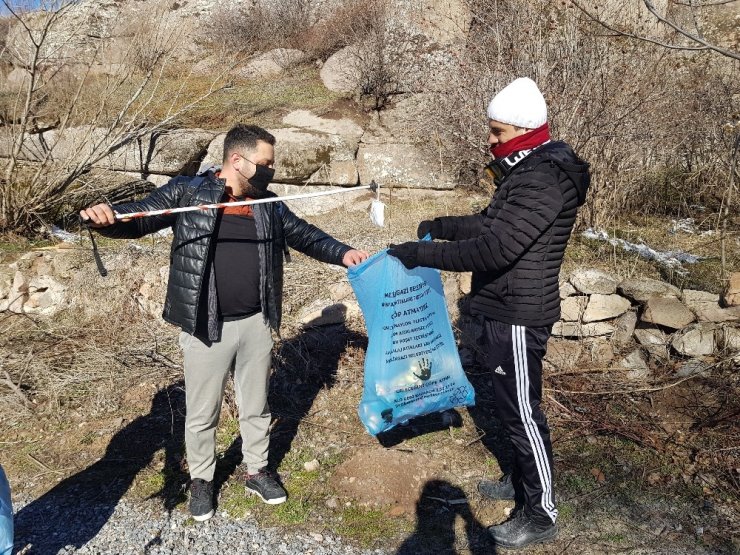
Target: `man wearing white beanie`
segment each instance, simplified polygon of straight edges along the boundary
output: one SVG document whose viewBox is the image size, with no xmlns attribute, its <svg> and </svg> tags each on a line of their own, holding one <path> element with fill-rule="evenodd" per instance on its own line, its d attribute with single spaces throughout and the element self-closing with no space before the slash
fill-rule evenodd
<svg viewBox="0 0 740 555">
<path fill-rule="evenodd" d="M 548 424 L 540 405 L 542 390 L 542 362 L 553 324 L 560 318 L 559 272 L 566 246 L 576 219 L 577 208 L 584 203 L 590 180 L 589 167 L 566 143 L 550 140 L 546 103 L 536 84 L 529 78 L 518 78 L 493 97 L 488 107 L 490 151 L 494 160 L 487 166 L 497 187 L 488 207 L 479 214 L 438 218 L 420 223 L 417 233 L 420 239 L 428 234 L 437 241 L 410 242 L 391 246 L 388 253 L 397 257 L 407 267 L 425 266 L 451 271 L 472 272 L 471 313 L 483 317 L 488 361 L 492 374 L 497 416 L 509 433 L 515 457 L 513 471 L 498 481 L 482 481 L 477 488 L 487 498 L 515 500 L 515 506 L 508 520 L 488 529 L 496 545 L 505 548 L 518 548 L 552 539 L 557 533 L 552 449 Z"/>
</svg>

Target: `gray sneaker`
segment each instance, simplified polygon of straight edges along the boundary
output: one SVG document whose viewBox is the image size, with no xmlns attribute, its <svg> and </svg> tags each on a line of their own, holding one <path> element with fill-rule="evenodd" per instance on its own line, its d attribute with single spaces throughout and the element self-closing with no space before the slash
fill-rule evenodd
<svg viewBox="0 0 740 555">
<path fill-rule="evenodd" d="M 506 474 L 499 481 L 487 480 L 483 480 L 478 483 L 477 490 L 486 498 L 494 500 L 515 500 L 515 490 L 512 481 L 511 474 Z"/>
<path fill-rule="evenodd" d="M 189 509 L 194 520 L 201 522 L 210 519 L 214 514 L 214 486 L 212 481 L 207 481 L 200 479 L 195 479 L 191 481 L 190 492 L 190 498 Z"/>
<path fill-rule="evenodd" d="M 262 468 L 257 474 L 252 475 L 248 475 L 245 484 L 247 491 L 258 496 L 267 504 L 274 505 L 284 503 L 287 499 L 287 493 L 279 482 L 274 474 Z"/>
</svg>

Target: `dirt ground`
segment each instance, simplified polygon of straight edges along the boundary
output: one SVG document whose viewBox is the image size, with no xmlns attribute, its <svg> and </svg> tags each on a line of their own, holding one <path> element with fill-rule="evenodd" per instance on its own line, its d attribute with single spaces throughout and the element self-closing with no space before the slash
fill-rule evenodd
<svg viewBox="0 0 740 555">
<path fill-rule="evenodd" d="M 264 525 L 338 534 L 360 545 L 401 553 L 494 553 L 485 528 L 504 519 L 512 504 L 486 501 L 475 491 L 478 479 L 499 477 L 512 461 L 507 441 L 496 418 L 489 371 L 476 358 L 475 324 L 462 312 L 454 314 L 453 326 L 463 352 L 465 370 L 478 395 L 475 407 L 419 418 L 376 438 L 366 434 L 357 415 L 367 337 L 362 317 L 351 317 L 343 324 L 304 330 L 295 322 L 301 307 L 326 294 L 330 285 L 343 281 L 344 273 L 295 254 L 286 272 L 285 327 L 275 349 L 275 366 L 270 388 L 272 416 L 270 463 L 280 471 L 291 498 L 283 506 L 267 507 L 246 496 L 241 481 L 238 429 L 233 395 L 228 394 L 218 435 L 219 509 L 233 519 L 254 518 Z M 677 380 L 673 365 L 653 365 L 654 375 L 644 385 L 623 384 L 610 374 L 597 353 L 584 342 L 570 371 L 550 366 L 546 372 L 544 407 L 551 424 L 561 531 L 557 541 L 527 551 L 531 553 L 740 553 L 739 376 L 734 363 L 718 359 L 707 374 Z M 2 369 L 21 390 L 20 394 L 0 385 L 0 462 L 7 470 L 16 495 L 31 500 L 76 488 L 81 498 L 104 495 L 113 503 L 122 497 L 186 512 L 187 469 L 183 444 L 184 394 L 175 330 L 156 319 L 145 317 L 126 299 L 138 282 L 134 271 L 121 272 L 115 286 L 101 286 L 94 276 L 84 293 L 104 314 L 66 314 L 52 321 L 0 313 Z M 404 198 L 399 193 L 389 205 L 387 228 L 373 229 L 361 211 L 346 210 L 310 219 L 342 240 L 372 251 L 413 236 L 416 221 L 431 214 L 468 213 L 480 207 L 483 196 Z M 574 238 L 565 267 L 587 264 L 610 267 L 622 274 L 659 276 L 658 268 Z M 155 267 L 167 257 L 167 242 L 139 242 L 143 251 L 128 255 L 138 265 Z M 103 243 L 103 257 L 124 256 L 129 246 Z M 116 316 L 100 304 L 105 297 L 120 302 Z"/>
</svg>

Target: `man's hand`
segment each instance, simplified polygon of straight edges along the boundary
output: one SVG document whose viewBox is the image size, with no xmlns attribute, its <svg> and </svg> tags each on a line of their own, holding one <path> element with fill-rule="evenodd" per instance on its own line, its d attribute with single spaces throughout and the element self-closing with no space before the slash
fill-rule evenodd
<svg viewBox="0 0 740 555">
<path fill-rule="evenodd" d="M 80 216 L 82 220 L 90 225 L 90 227 L 97 228 L 107 227 L 116 223 L 115 215 L 111 207 L 107 203 L 102 203 L 80 211 Z M 130 221 L 130 219 L 122 220 L 123 221 Z"/>
<path fill-rule="evenodd" d="M 346 252 L 341 262 L 347 267 L 353 266 L 362 262 L 370 256 L 368 252 L 360 250 L 353 249 Z"/>
<path fill-rule="evenodd" d="M 417 237 L 422 240 L 428 233 L 432 239 L 439 238 L 442 232 L 442 226 L 440 220 L 425 220 L 420 222 L 417 229 Z"/>
<path fill-rule="evenodd" d="M 419 242 L 405 242 L 407 243 L 395 244 L 397 245 L 391 244 L 389 247 L 388 254 L 399 259 L 404 266 L 408 269 L 412 269 L 419 266 L 417 258 L 418 254 Z"/>
</svg>

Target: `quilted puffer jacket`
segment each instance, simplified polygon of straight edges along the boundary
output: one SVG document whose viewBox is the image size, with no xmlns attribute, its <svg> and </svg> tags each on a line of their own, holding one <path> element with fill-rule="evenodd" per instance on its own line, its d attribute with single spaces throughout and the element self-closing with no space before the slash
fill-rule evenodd
<svg viewBox="0 0 740 555">
<path fill-rule="evenodd" d="M 423 241 L 419 244 L 418 261 L 420 265 L 453 271 L 472 271 L 471 312 L 496 321 L 523 326 L 548 326 L 560 318 L 560 303 L 558 277 L 565 250 L 576 219 L 577 208 L 584 203 L 590 182 L 589 165 L 578 157 L 565 142 L 550 142 L 524 156 L 517 152 L 504 160 L 510 163 L 501 165 L 502 173 L 497 180 L 497 188 L 487 208 L 479 214 L 437 218 L 442 232 L 434 236 L 450 242 Z"/>
<path fill-rule="evenodd" d="M 135 239 L 168 227 L 173 227 L 174 236 L 171 251 L 169 276 L 163 318 L 186 332 L 211 341 L 217 341 L 219 330 L 215 276 L 211 270 L 212 252 L 211 245 L 220 211 L 214 209 L 133 219 L 96 230 L 106 237 Z M 260 292 L 263 317 L 275 331 L 279 330 L 282 311 L 283 271 L 283 258 L 288 246 L 326 263 L 341 265 L 344 254 L 352 248 L 336 240 L 321 230 L 298 217 L 281 201 L 252 206 L 259 240 Z M 200 177 L 177 176 L 141 201 L 114 205 L 113 209 L 118 213 L 130 213 L 179 207 L 183 203 L 189 205 L 220 203 L 224 197 L 225 182 L 210 171 Z M 239 265 L 254 262 L 234 260 L 234 271 L 239 271 Z"/>
</svg>

